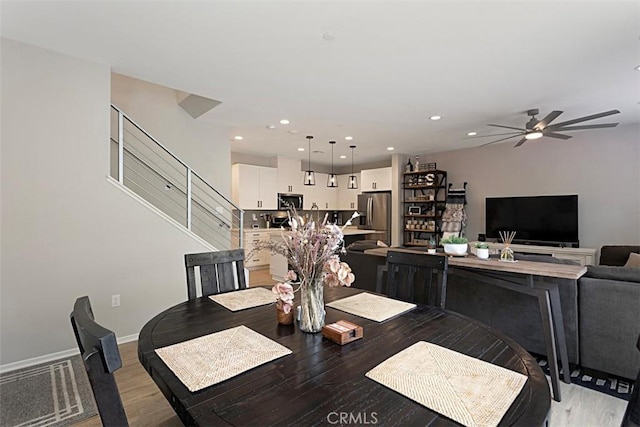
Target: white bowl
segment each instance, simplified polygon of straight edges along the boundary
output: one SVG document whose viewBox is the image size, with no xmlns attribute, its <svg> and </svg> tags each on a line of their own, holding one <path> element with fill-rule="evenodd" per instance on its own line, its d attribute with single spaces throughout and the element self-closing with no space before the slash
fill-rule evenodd
<svg viewBox="0 0 640 427">
<path fill-rule="evenodd" d="M 468 243 L 463 243 L 465 244 L 443 244 L 445 253 L 451 255 L 465 255 L 467 252 Z"/>
</svg>

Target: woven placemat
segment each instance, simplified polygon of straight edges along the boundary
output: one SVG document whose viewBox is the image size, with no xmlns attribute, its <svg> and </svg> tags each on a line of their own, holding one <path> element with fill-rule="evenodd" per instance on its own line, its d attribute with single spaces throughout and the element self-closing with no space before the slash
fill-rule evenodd
<svg viewBox="0 0 640 427">
<path fill-rule="evenodd" d="M 367 373 L 367 377 L 465 426 L 497 426 L 504 415 L 520 392 L 527 379 L 525 375 L 456 352 L 431 343 L 420 341 L 386 360 Z"/>
<path fill-rule="evenodd" d="M 274 303 L 276 302 L 276 295 L 270 290 L 258 287 L 259 288 L 252 288 L 235 291 L 219 294 L 209 296 L 210 299 L 225 307 L 231 311 L 237 311 L 264 305 Z"/>
<path fill-rule="evenodd" d="M 190 391 L 194 392 L 233 377 L 250 369 L 292 353 L 291 350 L 243 325 L 155 350 L 157 354 Z"/>
<path fill-rule="evenodd" d="M 346 312 L 361 317 L 380 322 L 390 319 L 411 310 L 415 308 L 415 304 L 408 303 L 364 292 L 326 304 L 326 306 Z"/>
</svg>

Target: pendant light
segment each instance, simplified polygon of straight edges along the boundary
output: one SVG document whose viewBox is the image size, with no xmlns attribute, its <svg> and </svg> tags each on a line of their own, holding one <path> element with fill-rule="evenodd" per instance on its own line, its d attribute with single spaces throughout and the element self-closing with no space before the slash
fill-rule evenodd
<svg viewBox="0 0 640 427">
<path fill-rule="evenodd" d="M 348 183 L 348 189 L 358 189 L 358 180 L 353 171 L 353 165 L 354 149 L 357 147 L 354 145 L 350 145 L 350 146 L 352 153 L 352 160 L 351 175 L 349 176 Z"/>
<path fill-rule="evenodd" d="M 333 152 L 333 148 L 336 143 L 336 141 L 329 141 L 329 144 L 331 144 L 331 161 L 332 159 L 331 168 L 331 172 L 328 176 L 327 181 L 327 187 L 335 188 L 338 186 L 337 181 L 337 177 L 334 171 Z"/>
<path fill-rule="evenodd" d="M 304 179 L 303 184 L 309 186 L 315 186 L 315 175 L 313 170 L 311 170 L 311 165 L 310 158 L 311 152 L 310 145 L 312 138 L 314 137 L 309 135 L 305 137 L 308 139 L 308 152 L 309 150 L 308 159 L 308 170 L 305 171 Z"/>
</svg>

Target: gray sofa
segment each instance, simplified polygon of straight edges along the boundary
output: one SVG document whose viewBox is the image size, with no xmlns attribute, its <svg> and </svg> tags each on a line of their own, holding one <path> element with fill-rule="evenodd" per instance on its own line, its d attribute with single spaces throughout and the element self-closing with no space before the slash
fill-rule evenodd
<svg viewBox="0 0 640 427">
<path fill-rule="evenodd" d="M 640 246 L 602 246 L 599 266 L 588 266 L 587 272 L 579 281 L 579 332 L 581 363 L 583 367 L 600 371 L 632 379 L 636 377 L 640 369 L 640 353 L 635 346 L 640 334 L 640 267 L 623 267 L 630 252 L 640 253 Z"/>
</svg>

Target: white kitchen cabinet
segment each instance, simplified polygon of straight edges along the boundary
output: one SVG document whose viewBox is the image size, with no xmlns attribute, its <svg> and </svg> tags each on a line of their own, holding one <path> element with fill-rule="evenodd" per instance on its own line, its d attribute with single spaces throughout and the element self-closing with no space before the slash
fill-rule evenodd
<svg viewBox="0 0 640 427">
<path fill-rule="evenodd" d="M 301 160 L 277 156 L 277 175 L 278 183 L 277 188 L 279 193 L 288 193 L 301 194 L 303 190 L 303 184 L 304 174 L 301 170 Z"/>
<path fill-rule="evenodd" d="M 258 209 L 277 210 L 277 169 L 268 167 L 240 164 L 234 164 L 232 167 L 232 199 L 241 209 L 254 210 Z"/>
<path fill-rule="evenodd" d="M 357 197 L 361 190 L 360 173 L 356 173 L 352 175 L 355 175 L 358 180 L 358 189 L 347 189 L 349 177 L 353 174 L 346 174 L 338 176 L 338 195 L 337 210 L 357 210 Z"/>
<path fill-rule="evenodd" d="M 245 266 L 248 268 L 269 265 L 271 260 L 271 255 L 268 249 L 259 250 L 254 253 L 253 251 L 260 242 L 268 242 L 272 232 L 269 230 L 249 230 L 244 232 Z M 249 259 L 249 254 L 253 253 L 253 254 Z"/>
<path fill-rule="evenodd" d="M 304 186 L 303 197 L 304 195 L 304 210 L 310 210 L 315 202 L 318 208 L 320 211 L 328 210 L 336 210 L 338 205 L 338 189 L 336 188 L 327 187 L 327 182 L 328 174 L 322 173 L 315 173 L 315 178 L 316 186 Z"/>
<path fill-rule="evenodd" d="M 387 168 L 370 169 L 361 171 L 361 179 L 362 183 L 361 187 L 361 191 L 365 192 L 368 191 L 392 191 L 392 167 L 385 167 Z"/>
</svg>

